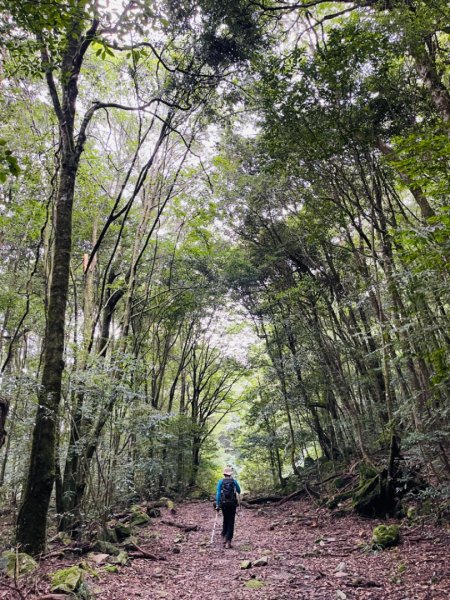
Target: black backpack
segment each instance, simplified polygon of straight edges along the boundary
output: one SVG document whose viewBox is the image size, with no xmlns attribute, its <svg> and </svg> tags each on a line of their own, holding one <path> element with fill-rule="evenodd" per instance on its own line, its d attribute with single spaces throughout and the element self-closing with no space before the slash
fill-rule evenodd
<svg viewBox="0 0 450 600">
<path fill-rule="evenodd" d="M 235 483 L 232 478 L 226 478 L 222 480 L 222 483 L 220 501 L 220 505 L 222 508 L 225 507 L 237 506 L 237 500 Z"/>
</svg>

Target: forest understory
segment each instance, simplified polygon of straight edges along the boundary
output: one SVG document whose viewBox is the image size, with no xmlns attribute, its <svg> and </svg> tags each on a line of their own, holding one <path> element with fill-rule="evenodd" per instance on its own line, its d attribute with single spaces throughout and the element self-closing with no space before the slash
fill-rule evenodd
<svg viewBox="0 0 450 600">
<path fill-rule="evenodd" d="M 441 0 L 0 0 L 0 483 L 0 600 L 177 598 L 358 599 L 449 599 L 450 433 L 450 3 Z M 215 514 L 208 499 L 224 474 L 231 475 L 247 493 L 273 501 L 254 506 L 247 500 L 238 518 L 234 548 L 224 551 L 218 530 L 210 543 Z"/>
<path fill-rule="evenodd" d="M 0 580 L 0 599 L 58 600 L 69 596 L 50 592 L 50 574 L 73 565 L 82 565 L 86 587 L 91 597 L 100 600 L 162 599 L 171 600 L 196 597 L 205 600 L 220 598 L 249 598 L 273 600 L 357 600 L 446 600 L 450 595 L 450 571 L 447 558 L 450 550 L 449 530 L 421 520 L 401 524 L 400 545 L 376 552 L 371 547 L 372 531 L 381 521 L 362 518 L 350 513 L 344 516 L 324 508 L 319 508 L 309 499 L 287 502 L 281 506 L 267 504 L 262 507 L 238 511 L 233 547 L 227 550 L 222 547 L 219 518 L 212 544 L 211 535 L 215 518 L 211 502 L 187 502 L 176 507 L 176 512 L 166 509 L 139 529 L 136 545 L 139 549 L 126 565 L 117 565 L 117 572 L 109 572 L 111 556 L 93 552 L 82 555 L 66 552 L 60 541 L 51 543 L 47 554 L 42 558 L 38 571 L 16 587 L 8 580 Z M 138 558 L 139 553 L 147 553 L 148 558 Z"/>
</svg>

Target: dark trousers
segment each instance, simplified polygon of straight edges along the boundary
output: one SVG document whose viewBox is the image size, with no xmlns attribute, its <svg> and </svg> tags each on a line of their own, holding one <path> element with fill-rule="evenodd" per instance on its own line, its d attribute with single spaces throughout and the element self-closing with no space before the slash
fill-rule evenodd
<svg viewBox="0 0 450 600">
<path fill-rule="evenodd" d="M 225 541 L 230 541 L 233 539 L 235 519 L 236 513 L 236 506 L 232 505 L 230 506 L 223 506 L 222 509 L 223 517 L 222 536 Z"/>
</svg>

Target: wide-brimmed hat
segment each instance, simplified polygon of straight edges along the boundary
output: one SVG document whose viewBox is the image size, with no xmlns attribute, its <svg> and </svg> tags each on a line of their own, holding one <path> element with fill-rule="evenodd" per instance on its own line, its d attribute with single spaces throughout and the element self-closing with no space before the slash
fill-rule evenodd
<svg viewBox="0 0 450 600">
<path fill-rule="evenodd" d="M 234 473 L 233 472 L 232 468 L 228 467 L 225 467 L 223 470 L 223 474 L 229 476 L 230 476 Z"/>
</svg>

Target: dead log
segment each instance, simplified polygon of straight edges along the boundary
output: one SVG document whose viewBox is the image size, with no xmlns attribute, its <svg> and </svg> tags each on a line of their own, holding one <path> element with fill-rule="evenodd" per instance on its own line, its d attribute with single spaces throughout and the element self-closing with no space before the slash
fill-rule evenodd
<svg viewBox="0 0 450 600">
<path fill-rule="evenodd" d="M 245 508 L 254 509 L 259 507 L 259 505 L 266 504 L 272 504 L 275 506 L 279 506 L 302 495 L 306 493 L 310 494 L 311 493 L 318 496 L 318 494 L 312 490 L 305 483 L 305 486 L 284 497 L 277 495 L 273 495 L 255 498 L 250 499 L 242 500 L 240 504 Z"/>
<path fill-rule="evenodd" d="M 276 503 L 276 506 L 279 506 L 293 499 L 302 495 L 306 492 L 305 488 L 302 488 L 297 490 L 289 495 L 283 498 Z"/>
<path fill-rule="evenodd" d="M 185 532 L 193 531 L 197 531 L 198 529 L 198 525 L 187 525 L 175 522 L 176 521 L 167 520 L 163 519 L 162 518 L 161 523 L 178 528 Z"/>
<path fill-rule="evenodd" d="M 241 501 L 241 504 L 245 506 L 248 505 L 258 505 L 267 503 L 271 503 L 278 502 L 283 499 L 283 497 L 278 495 L 270 495 L 266 496 L 253 498 L 246 498 L 245 500 Z"/>
</svg>

